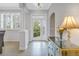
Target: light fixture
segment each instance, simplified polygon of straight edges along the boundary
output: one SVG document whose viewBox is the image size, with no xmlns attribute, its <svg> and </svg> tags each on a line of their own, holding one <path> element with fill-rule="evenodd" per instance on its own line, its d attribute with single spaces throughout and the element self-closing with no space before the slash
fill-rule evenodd
<svg viewBox="0 0 79 59">
<path fill-rule="evenodd" d="M 33 6 L 34 4 L 36 8 L 41 8 L 41 4 L 39 3 L 34 3 Z"/>
<path fill-rule="evenodd" d="M 60 39 L 62 39 L 62 34 L 63 34 L 63 32 L 66 30 L 68 32 L 68 41 L 70 41 L 70 39 L 71 37 L 70 34 L 71 34 L 70 31 L 71 29 L 76 29 L 76 28 L 79 28 L 79 25 L 77 22 L 74 18 L 73 16 L 67 16 L 64 19 L 63 23 L 61 25 L 59 29 L 59 32 L 60 32 Z M 62 43 L 62 42 L 61 42 Z M 62 44 L 61 45 L 62 45 Z"/>
<path fill-rule="evenodd" d="M 40 3 L 38 3 L 38 6 L 40 6 Z"/>
</svg>

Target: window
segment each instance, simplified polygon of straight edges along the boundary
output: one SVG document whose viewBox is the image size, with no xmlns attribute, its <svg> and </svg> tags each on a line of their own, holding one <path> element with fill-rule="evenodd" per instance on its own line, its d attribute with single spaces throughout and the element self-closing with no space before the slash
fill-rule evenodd
<svg viewBox="0 0 79 59">
<path fill-rule="evenodd" d="M 19 16 L 17 15 L 13 15 L 13 27 L 15 28 L 19 28 L 20 26 L 19 20 Z"/>
<path fill-rule="evenodd" d="M 12 24 L 11 19 L 11 15 L 6 15 L 2 16 L 4 17 L 4 28 L 7 28 L 8 29 L 12 27 L 11 22 Z"/>
<path fill-rule="evenodd" d="M 20 27 L 19 24 L 19 16 L 20 14 L 13 13 L 9 14 L 11 13 L 7 13 L 3 14 L 0 14 L 0 28 L 3 29 L 16 29 Z"/>
</svg>

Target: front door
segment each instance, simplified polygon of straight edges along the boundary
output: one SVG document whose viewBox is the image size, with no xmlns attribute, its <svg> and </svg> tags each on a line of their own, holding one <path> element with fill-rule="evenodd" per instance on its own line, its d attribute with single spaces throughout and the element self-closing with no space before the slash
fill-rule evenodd
<svg viewBox="0 0 79 59">
<path fill-rule="evenodd" d="M 47 33 L 46 28 L 46 19 L 42 18 L 43 17 L 39 17 L 37 18 L 33 18 L 32 27 L 33 30 L 32 31 L 33 40 L 46 40 L 46 31 Z"/>
</svg>

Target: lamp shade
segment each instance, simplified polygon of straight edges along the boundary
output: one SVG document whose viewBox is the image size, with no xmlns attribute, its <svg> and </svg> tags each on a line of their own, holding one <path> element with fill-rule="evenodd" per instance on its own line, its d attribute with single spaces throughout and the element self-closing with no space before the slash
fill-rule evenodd
<svg viewBox="0 0 79 59">
<path fill-rule="evenodd" d="M 60 28 L 69 29 L 79 28 L 79 25 L 76 21 L 73 16 L 66 16 L 64 19 L 63 23 L 61 24 Z"/>
</svg>

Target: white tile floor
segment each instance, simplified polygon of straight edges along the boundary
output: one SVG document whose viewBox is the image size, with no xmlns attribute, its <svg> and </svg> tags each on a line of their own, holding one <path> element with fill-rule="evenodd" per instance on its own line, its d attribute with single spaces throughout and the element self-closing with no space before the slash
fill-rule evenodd
<svg viewBox="0 0 79 59">
<path fill-rule="evenodd" d="M 17 42 L 9 42 L 5 43 L 5 46 L 3 48 L 3 52 L 4 53 L 0 54 L 2 56 L 47 56 L 48 54 L 47 42 L 45 41 L 34 41 L 30 42 L 28 47 L 27 50 L 21 51 L 19 51 L 18 47 L 19 49 L 19 43 Z"/>
<path fill-rule="evenodd" d="M 30 55 L 33 56 L 47 56 L 48 54 L 47 42 L 41 41 L 43 42 L 39 41 L 34 41 L 30 43 L 28 50 L 29 50 L 28 53 L 32 54 Z M 30 51 L 31 52 L 29 52 L 29 51 Z"/>
</svg>

